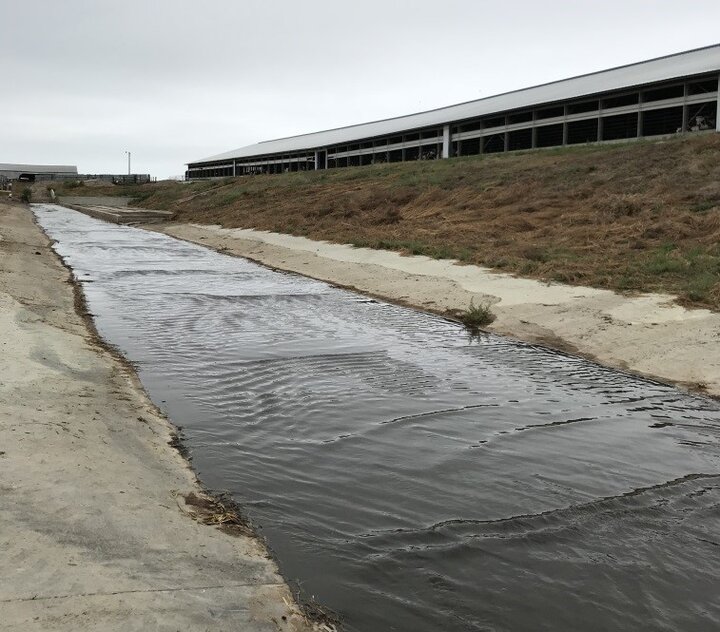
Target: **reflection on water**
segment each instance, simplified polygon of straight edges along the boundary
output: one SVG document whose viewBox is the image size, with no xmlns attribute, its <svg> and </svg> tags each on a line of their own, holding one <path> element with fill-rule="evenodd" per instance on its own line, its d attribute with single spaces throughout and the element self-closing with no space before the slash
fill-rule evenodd
<svg viewBox="0 0 720 632">
<path fill-rule="evenodd" d="M 457 325 L 436 317 L 372 300 L 316 281 L 274 271 L 157 234 L 110 225 L 58 207 L 37 206 L 37 216 L 81 281 L 101 334 L 134 361 L 151 396 L 185 432 L 196 470 L 208 487 L 230 491 L 266 536 L 286 576 L 297 582 L 304 594 L 344 615 L 347 630 L 573 630 L 711 630 L 720 627 L 717 568 L 720 551 L 720 407 L 716 403 L 539 348 L 487 335 L 471 343 Z"/>
</svg>

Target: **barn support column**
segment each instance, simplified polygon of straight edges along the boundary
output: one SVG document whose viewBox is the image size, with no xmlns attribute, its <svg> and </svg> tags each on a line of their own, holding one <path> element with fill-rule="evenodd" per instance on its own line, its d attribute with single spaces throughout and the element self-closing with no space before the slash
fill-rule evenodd
<svg viewBox="0 0 720 632">
<path fill-rule="evenodd" d="M 536 125 L 537 117 L 537 112 L 533 109 L 532 116 L 531 141 L 531 148 L 534 149 L 537 147 L 537 129 Z"/>
<path fill-rule="evenodd" d="M 716 114 L 716 131 L 720 132 L 720 74 L 718 77 L 718 91 Z"/>
<path fill-rule="evenodd" d="M 451 140 L 450 125 L 443 125 L 442 148 L 441 158 L 445 159 L 450 157 L 451 153 Z"/>
<path fill-rule="evenodd" d="M 235 176 L 237 175 L 237 163 L 234 159 L 233 162 L 232 175 Z"/>
<path fill-rule="evenodd" d="M 314 154 L 315 170 L 323 170 L 327 168 L 327 148 L 323 149 L 315 150 Z"/>
</svg>

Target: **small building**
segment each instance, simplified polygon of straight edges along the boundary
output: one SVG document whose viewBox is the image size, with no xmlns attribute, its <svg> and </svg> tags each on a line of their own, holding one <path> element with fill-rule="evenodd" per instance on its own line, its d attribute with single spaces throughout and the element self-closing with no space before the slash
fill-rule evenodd
<svg viewBox="0 0 720 632">
<path fill-rule="evenodd" d="M 591 143 L 609 142 L 720 130 L 718 103 L 720 71 L 720 44 L 514 91 L 486 98 L 400 117 L 263 142 L 188 163 L 186 178 L 207 178 L 359 166 L 378 163 L 436 159 Z"/>
<path fill-rule="evenodd" d="M 0 181 L 5 180 L 14 181 L 12 180 L 33 182 L 37 179 L 45 179 L 49 180 L 53 179 L 76 178 L 78 174 L 77 166 L 61 165 L 40 165 L 24 164 L 0 163 Z"/>
</svg>

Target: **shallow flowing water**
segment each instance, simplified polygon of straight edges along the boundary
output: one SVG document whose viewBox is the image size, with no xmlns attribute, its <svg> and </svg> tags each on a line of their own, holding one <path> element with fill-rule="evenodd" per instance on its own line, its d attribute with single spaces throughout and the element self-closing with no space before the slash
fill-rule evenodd
<svg viewBox="0 0 720 632">
<path fill-rule="evenodd" d="M 715 630 L 720 628 L 720 406 L 715 402 L 599 367 L 586 361 L 489 335 L 471 342 L 460 327 L 440 318 L 384 303 L 296 275 L 281 273 L 158 234 L 108 224 L 56 206 L 36 205 L 35 214 L 81 282 L 101 335 L 134 362 L 151 397 L 183 431 L 198 474 L 210 488 L 230 491 L 270 543 L 285 576 L 299 585 L 303 593 L 343 615 L 347 631 Z"/>
</svg>

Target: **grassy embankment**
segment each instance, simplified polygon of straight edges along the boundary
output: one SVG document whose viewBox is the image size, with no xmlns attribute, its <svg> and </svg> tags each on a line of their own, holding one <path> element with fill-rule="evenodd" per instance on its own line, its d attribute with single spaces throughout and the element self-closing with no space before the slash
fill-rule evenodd
<svg viewBox="0 0 720 632">
<path fill-rule="evenodd" d="M 138 206 L 176 211 L 179 221 L 262 229 L 441 258 L 453 258 L 528 277 L 628 291 L 663 291 L 677 294 L 684 303 L 720 308 L 720 135 L 712 134 L 698 137 L 605 146 L 590 146 L 439 161 L 373 166 L 325 171 L 186 183 L 165 182 L 137 187 L 84 188 L 89 195 L 110 193 L 135 195 Z M 84 187 L 76 187 L 71 194 L 78 195 Z"/>
</svg>

